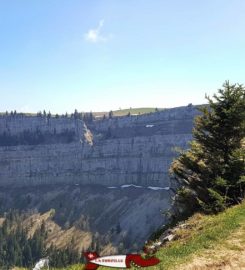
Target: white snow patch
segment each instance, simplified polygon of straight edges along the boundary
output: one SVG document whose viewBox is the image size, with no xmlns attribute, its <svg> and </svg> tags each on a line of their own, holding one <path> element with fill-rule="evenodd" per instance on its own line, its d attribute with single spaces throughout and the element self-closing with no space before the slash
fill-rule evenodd
<svg viewBox="0 0 245 270">
<path fill-rule="evenodd" d="M 129 184 L 127 185 L 122 185 L 121 188 L 135 187 L 136 188 L 142 188 L 142 186 L 138 186 L 133 184 Z"/>
<path fill-rule="evenodd" d="M 145 187 L 137 185 L 131 184 L 124 184 L 126 185 L 116 186 L 109 186 L 106 188 L 110 189 L 125 188 L 131 188 L 129 187 L 138 188 L 145 188 L 153 190 L 170 190 L 170 187 L 161 187 L 151 186 Z"/>
<path fill-rule="evenodd" d="M 146 188 L 153 190 L 168 190 L 171 188 L 169 187 L 157 187 L 149 186 Z"/>
</svg>

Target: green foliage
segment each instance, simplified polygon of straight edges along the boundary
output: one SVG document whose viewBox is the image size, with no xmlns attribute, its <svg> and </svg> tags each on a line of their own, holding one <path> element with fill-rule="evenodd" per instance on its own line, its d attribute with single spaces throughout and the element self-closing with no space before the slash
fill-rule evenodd
<svg viewBox="0 0 245 270">
<path fill-rule="evenodd" d="M 208 188 L 207 190 L 209 198 L 209 200 L 208 204 L 198 199 L 199 203 L 199 204 L 206 213 L 212 212 L 216 213 L 225 210 L 225 198 L 216 191 L 214 189 Z"/>
<path fill-rule="evenodd" d="M 89 124 L 93 122 L 94 120 L 94 116 L 92 112 L 88 113 L 85 113 L 82 117 L 83 121 Z"/>
<path fill-rule="evenodd" d="M 70 143 L 74 141 L 76 136 L 75 131 L 67 129 L 57 134 L 55 129 L 53 133 L 49 131 L 43 132 L 38 129 L 34 132 L 32 132 L 28 130 L 26 130 L 22 132 L 17 135 L 4 132 L 3 134 L 0 134 L 0 146 L 5 146 L 26 145 L 33 145 L 44 144 L 63 143 Z"/>
<path fill-rule="evenodd" d="M 54 267 L 64 267 L 76 263 L 80 263 L 81 255 L 70 246 L 64 249 L 58 249 L 52 245 L 47 249 L 46 244 L 47 233 L 45 228 L 45 224 L 43 223 L 40 228 L 36 230 L 34 234 L 31 238 L 29 237 L 26 229 L 22 227 L 22 216 L 17 210 L 12 210 L 5 216 L 5 220 L 0 228 L 0 270 L 4 267 L 8 269 L 15 266 L 22 267 L 32 267 L 39 259 L 44 257 L 49 256 L 50 261 L 50 265 Z"/>
<path fill-rule="evenodd" d="M 176 197 L 176 203 L 180 202 L 186 204 L 190 213 L 198 209 L 201 209 L 209 213 L 216 213 L 224 210 L 227 206 L 238 203 L 244 198 L 245 182 L 244 180 L 245 170 L 245 88 L 241 85 L 230 85 L 229 82 L 225 82 L 222 89 L 218 89 L 218 94 L 214 95 L 213 99 L 206 97 L 210 105 L 200 107 L 201 114 L 196 118 L 193 133 L 194 140 L 190 143 L 190 149 L 181 153 L 181 155 L 171 164 L 171 171 L 174 176 L 179 182 L 181 187 L 179 192 Z"/>
</svg>

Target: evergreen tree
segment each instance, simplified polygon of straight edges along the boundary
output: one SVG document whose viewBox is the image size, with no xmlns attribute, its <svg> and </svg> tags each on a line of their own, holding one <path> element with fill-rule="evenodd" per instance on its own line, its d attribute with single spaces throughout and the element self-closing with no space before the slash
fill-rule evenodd
<svg viewBox="0 0 245 270">
<path fill-rule="evenodd" d="M 62 249 L 58 249 L 52 245 L 50 248 L 46 249 L 45 241 L 47 237 L 47 232 L 45 228 L 45 224 L 43 222 L 40 228 L 36 230 L 32 238 L 29 238 L 28 235 L 27 230 L 22 227 L 22 217 L 18 211 L 12 210 L 6 214 L 5 219 L 3 223 L 0 227 L 0 269 L 6 269 L 11 269 L 15 266 L 22 267 L 22 266 L 27 267 L 33 266 L 39 259 L 45 257 L 49 254 L 51 266 L 55 266 L 64 267 L 70 264 L 79 263 L 81 258 L 81 254 L 78 251 L 74 250 L 74 239 L 72 242 L 67 248 Z"/>
<path fill-rule="evenodd" d="M 201 209 L 206 212 L 215 213 L 224 210 L 227 206 L 238 203 L 244 198 L 245 182 L 245 92 L 245 88 L 241 85 L 232 85 L 228 82 L 225 82 L 222 89 L 218 89 L 218 94 L 213 96 L 213 99 L 206 97 L 210 105 L 200 107 L 201 115 L 196 118 L 193 133 L 194 140 L 190 143 L 190 149 L 182 152 L 180 156 L 172 163 L 171 170 L 176 180 L 181 184 L 176 197 L 176 204 L 182 203 L 185 205 L 185 209 L 189 209 L 191 212 L 197 209 Z"/>
<path fill-rule="evenodd" d="M 109 114 L 109 118 L 110 120 L 113 116 L 113 111 L 110 111 Z"/>
<path fill-rule="evenodd" d="M 50 118 L 52 117 L 50 116 L 52 116 L 50 111 L 49 110 L 47 117 Z"/>
<path fill-rule="evenodd" d="M 91 111 L 89 114 L 89 121 L 90 123 L 93 122 L 94 118 L 93 113 Z"/>
<path fill-rule="evenodd" d="M 92 123 L 94 119 L 93 113 L 91 112 L 89 113 L 84 113 L 83 117 L 82 117 L 84 122 L 87 123 Z"/>
<path fill-rule="evenodd" d="M 75 109 L 74 114 L 74 118 L 77 119 L 78 119 L 78 113 L 77 109 Z"/>
</svg>

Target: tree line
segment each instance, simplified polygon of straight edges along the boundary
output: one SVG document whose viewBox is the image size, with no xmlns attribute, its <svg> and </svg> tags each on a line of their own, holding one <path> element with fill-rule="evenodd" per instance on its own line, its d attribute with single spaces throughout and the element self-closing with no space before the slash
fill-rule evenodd
<svg viewBox="0 0 245 270">
<path fill-rule="evenodd" d="M 47 239 L 47 234 L 44 223 L 41 225 L 40 229 L 37 229 L 32 237 L 28 237 L 28 233 L 27 229 L 22 226 L 22 219 L 20 213 L 16 210 L 12 210 L 5 215 L 5 219 L 3 223 L 0 228 L 0 268 L 6 268 L 8 269 L 14 266 L 21 267 L 33 267 L 36 262 L 41 258 L 45 257 L 49 257 L 50 262 L 50 266 L 55 267 L 65 267 L 69 265 L 74 264 L 81 262 L 81 254 L 74 250 L 72 244 L 64 249 L 59 249 L 52 245 L 48 248 L 47 248 L 45 240 Z"/>
<path fill-rule="evenodd" d="M 38 129 L 34 131 L 26 130 L 18 134 L 9 134 L 11 133 L 3 132 L 0 136 L 0 146 L 5 146 L 26 145 L 35 145 L 42 144 L 63 143 L 70 143 L 74 141 L 76 137 L 76 134 L 74 130 L 71 130 L 67 129 L 61 132 L 57 133 L 55 128 L 53 132 L 48 131 L 44 132 Z"/>
</svg>

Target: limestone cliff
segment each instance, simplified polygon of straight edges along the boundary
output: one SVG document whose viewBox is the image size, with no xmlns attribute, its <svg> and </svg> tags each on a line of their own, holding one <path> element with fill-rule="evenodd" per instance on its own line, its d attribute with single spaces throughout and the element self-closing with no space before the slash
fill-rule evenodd
<svg viewBox="0 0 245 270">
<path fill-rule="evenodd" d="M 169 183 L 168 171 L 171 161 L 176 154 L 174 150 L 176 146 L 186 148 L 190 140 L 194 117 L 197 113 L 195 107 L 187 106 L 139 116 L 117 117 L 111 119 L 97 120 L 87 124 L 78 119 L 61 117 L 60 118 L 16 115 L 17 116 L 0 116 L 0 186 L 8 185 L 15 186 L 62 183 L 97 184 L 108 186 L 116 186 L 131 183 L 146 186 L 146 185 L 168 187 Z"/>
<path fill-rule="evenodd" d="M 68 117 L 58 117 L 14 115 L 0 116 L 0 214 L 11 208 L 16 208 L 43 213 L 55 208 L 55 221 L 60 226 L 69 230 L 75 228 L 81 230 L 81 234 L 97 235 L 102 249 L 106 253 L 117 252 L 123 249 L 127 251 L 139 249 L 147 238 L 160 226 L 167 222 L 162 213 L 169 209 L 171 202 L 170 180 L 168 174 L 170 164 L 176 153 L 174 147 L 186 148 L 192 137 L 193 120 L 198 112 L 194 106 L 179 107 L 154 113 L 136 116 L 114 117 L 110 119 L 97 119 L 85 122 L 79 119 Z M 84 240 L 77 243 L 80 249 L 89 248 L 92 240 Z M 108 245 L 114 246 L 111 252 L 107 250 Z M 55 241 L 59 242 L 58 235 Z"/>
</svg>

